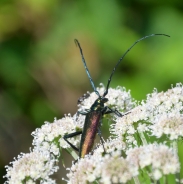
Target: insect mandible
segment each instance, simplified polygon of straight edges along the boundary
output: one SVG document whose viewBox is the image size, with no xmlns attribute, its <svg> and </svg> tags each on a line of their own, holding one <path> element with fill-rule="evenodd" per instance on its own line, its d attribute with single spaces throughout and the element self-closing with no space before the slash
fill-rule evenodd
<svg viewBox="0 0 183 184">
<path fill-rule="evenodd" d="M 74 150 L 79 152 L 79 157 L 82 158 L 86 155 L 90 153 L 93 147 L 94 142 L 97 132 L 99 136 L 103 146 L 104 152 L 105 152 L 103 141 L 101 134 L 100 128 L 102 117 L 106 114 L 114 113 L 115 114 L 120 117 L 121 117 L 129 112 L 122 114 L 118 111 L 119 110 L 113 109 L 109 108 L 111 107 L 105 106 L 105 104 L 108 100 L 109 99 L 105 97 L 108 93 L 109 86 L 113 75 L 116 69 L 127 53 L 139 42 L 149 37 L 156 36 L 165 36 L 170 37 L 169 35 L 163 34 L 152 34 L 141 38 L 135 42 L 133 44 L 131 47 L 129 47 L 116 64 L 112 71 L 112 72 L 108 80 L 106 89 L 103 94 L 104 95 L 100 95 L 95 86 L 93 81 L 86 64 L 82 49 L 77 39 L 75 39 L 75 43 L 79 48 L 83 63 L 88 77 L 90 81 L 90 83 L 94 91 L 98 97 L 92 105 L 90 109 L 86 109 L 83 113 L 79 111 L 79 114 L 86 115 L 83 130 L 64 135 L 64 139 Z M 67 139 L 79 135 L 81 134 L 81 136 L 80 147 L 78 148 L 68 141 Z"/>
</svg>

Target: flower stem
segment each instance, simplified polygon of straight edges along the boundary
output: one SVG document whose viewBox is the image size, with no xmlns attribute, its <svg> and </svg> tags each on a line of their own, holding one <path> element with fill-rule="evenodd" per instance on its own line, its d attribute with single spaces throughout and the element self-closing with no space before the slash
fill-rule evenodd
<svg viewBox="0 0 183 184">
<path fill-rule="evenodd" d="M 134 177 L 133 178 L 135 184 L 140 184 L 140 182 L 137 176 L 136 176 Z"/>
</svg>

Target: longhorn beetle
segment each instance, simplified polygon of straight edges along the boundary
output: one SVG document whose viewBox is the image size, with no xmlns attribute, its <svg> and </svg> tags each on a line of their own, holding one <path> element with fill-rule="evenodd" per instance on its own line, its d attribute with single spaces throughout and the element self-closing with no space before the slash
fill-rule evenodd
<svg viewBox="0 0 183 184">
<path fill-rule="evenodd" d="M 93 81 L 86 64 L 82 50 L 80 44 L 77 39 L 74 40 L 76 44 L 79 48 L 83 63 L 88 77 L 90 81 L 90 83 L 94 91 L 97 95 L 98 97 L 92 105 L 90 109 L 87 109 L 83 112 L 78 112 L 78 113 L 86 116 L 84 126 L 82 131 L 79 131 L 64 135 L 64 139 L 75 151 L 79 151 L 79 157 L 82 158 L 90 152 L 91 152 L 94 142 L 97 132 L 103 145 L 104 153 L 105 151 L 103 143 L 103 139 L 101 137 L 100 127 L 102 118 L 104 114 L 114 113 L 115 114 L 120 117 L 121 117 L 126 114 L 122 114 L 115 109 L 111 109 L 110 107 L 104 105 L 108 100 L 109 99 L 105 97 L 108 93 L 109 86 L 113 75 L 116 69 L 127 53 L 139 42 L 149 37 L 161 35 L 159 36 L 165 36 L 170 37 L 169 35 L 163 34 L 152 34 L 147 36 L 141 38 L 135 42 L 133 44 L 131 47 L 129 47 L 116 64 L 112 71 L 112 72 L 108 80 L 106 89 L 103 95 L 100 95 L 95 86 Z M 79 149 L 68 141 L 67 139 L 79 135 L 81 134 L 81 138 L 80 145 Z"/>
</svg>

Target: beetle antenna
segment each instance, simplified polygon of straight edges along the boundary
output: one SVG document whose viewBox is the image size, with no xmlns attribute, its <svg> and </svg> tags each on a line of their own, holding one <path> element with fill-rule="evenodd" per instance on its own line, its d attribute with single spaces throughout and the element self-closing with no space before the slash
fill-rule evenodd
<svg viewBox="0 0 183 184">
<path fill-rule="evenodd" d="M 115 66 L 111 74 L 109 80 L 108 78 L 108 82 L 107 85 L 106 90 L 103 95 L 104 98 L 108 93 L 108 89 L 113 75 L 116 69 L 127 53 L 139 42 L 149 37 L 156 36 L 162 36 L 171 37 L 169 35 L 163 34 L 150 34 L 152 35 L 145 36 L 141 38 L 135 42 L 134 43 L 131 47 L 129 47 L 125 53 L 124 53 Z"/>
<path fill-rule="evenodd" d="M 85 59 L 83 54 L 82 49 L 78 40 L 76 39 L 74 39 L 74 41 L 77 47 L 78 45 L 82 59 L 82 61 L 84 65 L 87 75 L 90 81 L 90 83 L 95 93 L 100 97 L 100 95 L 98 91 L 97 91 L 91 76 L 89 72 L 88 67 L 87 67 Z"/>
</svg>

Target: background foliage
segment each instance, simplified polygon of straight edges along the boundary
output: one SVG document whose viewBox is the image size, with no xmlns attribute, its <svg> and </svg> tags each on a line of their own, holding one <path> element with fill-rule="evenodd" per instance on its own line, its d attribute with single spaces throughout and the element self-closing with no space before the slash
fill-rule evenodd
<svg viewBox="0 0 183 184">
<path fill-rule="evenodd" d="M 172 38 L 160 37 L 153 37 L 143 41 L 134 47 L 125 58 L 116 71 L 111 83 L 111 87 L 115 87 L 118 85 L 124 86 L 131 91 L 133 97 L 138 100 L 145 99 L 147 93 L 151 93 L 155 86 L 160 91 L 170 88 L 171 84 L 178 82 L 183 82 L 182 72 L 183 64 L 183 54 L 182 50 L 183 46 L 183 5 L 181 1 L 146 1 L 142 0 L 120 1 L 100 0 L 84 1 L 80 0 L 76 1 L 52 0 L 33 0 L 29 1 L 25 0 L 1 0 L 0 3 L 0 148 L 0 171 L 3 176 L 5 173 L 4 165 L 6 165 L 16 156 L 21 152 L 28 152 L 31 145 L 32 138 L 30 134 L 36 127 L 40 127 L 45 121 L 53 122 L 54 117 L 61 118 L 66 113 L 75 113 L 77 109 L 77 102 L 78 98 L 88 91 L 92 91 L 91 86 L 85 72 L 78 49 L 75 45 L 73 40 L 76 38 L 80 41 L 90 72 L 97 87 L 101 81 L 106 85 L 110 74 L 115 64 L 129 46 L 136 40 L 146 35 L 153 33 L 162 33 L 169 34 Z M 59 182 L 61 176 L 57 176 Z"/>
</svg>

